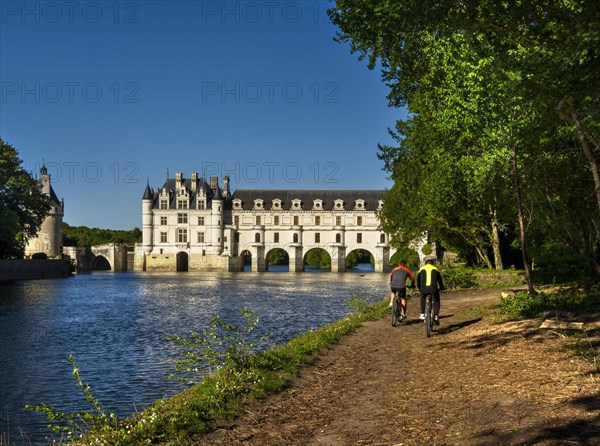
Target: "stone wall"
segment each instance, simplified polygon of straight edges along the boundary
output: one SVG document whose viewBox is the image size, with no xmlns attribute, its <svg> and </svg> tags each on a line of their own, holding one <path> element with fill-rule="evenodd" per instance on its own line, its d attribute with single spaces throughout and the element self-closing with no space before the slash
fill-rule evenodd
<svg viewBox="0 0 600 446">
<path fill-rule="evenodd" d="M 67 277 L 71 275 L 71 265 L 69 256 L 66 256 L 62 259 L 53 259 L 49 260 L 35 259 L 0 260 L 0 283 L 12 282 L 16 280 L 23 280 L 42 279 Z"/>
</svg>

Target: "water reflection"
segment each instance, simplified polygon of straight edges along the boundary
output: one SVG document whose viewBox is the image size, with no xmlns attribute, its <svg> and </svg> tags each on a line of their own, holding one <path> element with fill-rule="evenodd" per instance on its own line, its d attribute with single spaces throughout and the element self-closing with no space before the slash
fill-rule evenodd
<svg viewBox="0 0 600 446">
<path fill-rule="evenodd" d="M 91 384 L 91 391 L 105 408 L 123 417 L 181 389 L 176 381 L 167 379 L 170 365 L 167 359 L 175 357 L 176 347 L 164 339 L 165 335 L 185 335 L 191 330 L 204 331 L 214 313 L 229 322 L 238 320 L 240 308 L 252 310 L 259 318 L 259 335 L 272 331 L 275 343 L 282 343 L 304 331 L 324 325 L 345 315 L 348 310 L 344 302 L 356 290 L 381 298 L 387 293 L 387 275 L 378 273 L 366 274 L 370 265 L 356 271 L 365 275 L 328 273 L 238 273 L 222 274 L 178 273 L 146 274 L 133 273 L 97 273 L 60 280 L 45 280 L 0 287 L 0 438 L 13 444 L 39 444 L 44 437 L 46 421 L 36 414 L 24 412 L 23 405 L 45 402 L 62 411 L 86 410 L 90 408 L 75 387 L 67 357 L 73 353 L 80 368 L 82 380 Z M 22 438 L 19 429 L 27 433 L 28 439 Z"/>
</svg>

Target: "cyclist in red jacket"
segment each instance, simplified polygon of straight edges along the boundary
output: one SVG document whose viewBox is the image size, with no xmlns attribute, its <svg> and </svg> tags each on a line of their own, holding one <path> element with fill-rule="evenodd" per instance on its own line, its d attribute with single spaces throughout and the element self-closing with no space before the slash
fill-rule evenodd
<svg viewBox="0 0 600 446">
<path fill-rule="evenodd" d="M 406 267 L 406 260 L 401 260 L 398 266 L 391 271 L 390 276 L 390 283 L 391 289 L 389 306 L 391 307 L 395 296 L 397 295 L 400 300 L 401 308 L 400 320 L 406 319 L 406 282 L 407 278 L 411 278 L 411 285 L 414 286 L 415 280 L 413 273 Z"/>
</svg>

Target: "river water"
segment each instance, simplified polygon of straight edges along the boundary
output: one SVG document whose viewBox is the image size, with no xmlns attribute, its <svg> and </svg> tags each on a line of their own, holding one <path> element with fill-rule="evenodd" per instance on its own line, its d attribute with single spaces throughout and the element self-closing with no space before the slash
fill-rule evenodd
<svg viewBox="0 0 600 446">
<path fill-rule="evenodd" d="M 131 271 L 122 273 L 100 272 L 63 279 L 31 281 L 0 287 L 0 445 L 47 444 L 44 416 L 24 410 L 24 406 L 46 403 L 63 412 L 91 410 L 71 376 L 72 367 L 67 360 L 71 353 L 75 358 L 83 381 L 90 384 L 92 392 L 104 409 L 125 417 L 181 390 L 177 381 L 168 379 L 177 347 L 164 337 L 205 331 L 213 314 L 230 323 L 240 323 L 240 309 L 251 309 L 259 319 L 256 334 L 273 333 L 272 343 L 281 344 L 309 329 L 314 329 L 339 319 L 352 310 L 343 302 L 354 294 L 369 295 L 376 301 L 387 295 L 387 275 L 368 271 L 371 265 L 360 265 L 354 272 L 340 273 L 323 272 L 305 273 L 276 272 L 254 273 L 140 273 Z"/>
</svg>

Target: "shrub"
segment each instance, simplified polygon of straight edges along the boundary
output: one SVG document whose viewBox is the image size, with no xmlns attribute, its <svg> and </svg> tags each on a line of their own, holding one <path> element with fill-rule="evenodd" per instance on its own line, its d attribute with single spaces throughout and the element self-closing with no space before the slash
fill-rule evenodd
<svg viewBox="0 0 600 446">
<path fill-rule="evenodd" d="M 472 270 L 462 267 L 446 267 L 441 270 L 444 285 L 446 289 L 452 289 L 456 290 L 461 289 L 477 288 L 479 284 L 475 275 Z"/>
<path fill-rule="evenodd" d="M 48 258 L 46 253 L 40 252 L 36 253 L 35 253 L 30 257 L 33 259 L 45 260 Z"/>
</svg>

